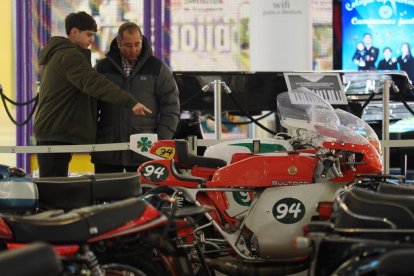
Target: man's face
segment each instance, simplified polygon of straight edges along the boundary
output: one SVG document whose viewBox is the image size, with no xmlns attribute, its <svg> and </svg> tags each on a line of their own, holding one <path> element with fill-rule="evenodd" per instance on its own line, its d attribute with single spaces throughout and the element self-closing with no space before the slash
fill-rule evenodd
<svg viewBox="0 0 414 276">
<path fill-rule="evenodd" d="M 129 33 L 128 31 L 124 31 L 122 36 L 118 41 L 118 47 L 120 50 L 121 55 L 125 58 L 131 63 L 135 63 L 141 53 L 142 49 L 142 37 L 138 31 L 132 32 L 134 33 Z"/>
<path fill-rule="evenodd" d="M 403 55 L 407 55 L 409 52 L 408 45 L 407 44 L 403 44 L 401 48 L 402 53 Z"/>
<path fill-rule="evenodd" d="M 372 39 L 373 38 L 369 35 L 365 35 L 363 39 L 364 40 L 364 44 L 367 45 L 371 45 Z"/>
<path fill-rule="evenodd" d="M 389 49 L 385 49 L 383 53 L 386 60 L 387 59 L 388 60 L 390 58 L 392 54 L 390 50 Z"/>
<path fill-rule="evenodd" d="M 72 37 L 71 41 L 74 43 L 78 45 L 82 48 L 86 49 L 91 45 L 94 40 L 94 36 L 95 32 L 91 30 L 86 30 L 82 31 L 76 28 L 73 28 L 71 32 L 71 37 Z"/>
</svg>

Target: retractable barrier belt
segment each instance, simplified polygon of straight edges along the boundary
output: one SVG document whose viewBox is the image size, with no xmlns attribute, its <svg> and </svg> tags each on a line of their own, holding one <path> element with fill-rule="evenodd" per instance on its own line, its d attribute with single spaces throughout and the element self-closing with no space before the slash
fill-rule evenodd
<svg viewBox="0 0 414 276">
<path fill-rule="evenodd" d="M 59 145 L 37 146 L 0 146 L 0 153 L 57 153 L 70 152 L 75 153 L 88 152 L 109 151 L 126 150 L 130 149 L 129 143 L 112 143 L 110 144 L 100 144 L 78 145 Z"/>
<path fill-rule="evenodd" d="M 61 153 L 65 152 L 80 153 L 92 152 L 111 151 L 126 150 L 130 150 L 130 143 L 109 143 L 107 144 L 97 144 L 75 145 L 61 145 L 39 146 L 0 146 L 0 153 Z M 381 141 L 382 148 L 385 146 L 390 147 L 414 147 L 414 139 L 407 140 L 397 140 Z M 197 140 L 197 146 L 210 146 L 218 143 L 219 140 L 201 140 Z"/>
<path fill-rule="evenodd" d="M 61 153 L 66 152 L 77 153 L 96 152 L 107 151 L 130 150 L 130 143 L 109 143 L 105 144 L 96 144 L 74 145 L 60 145 L 38 146 L 0 146 L 0 153 Z M 218 143 L 218 140 L 197 140 L 197 146 L 210 146 Z"/>
</svg>

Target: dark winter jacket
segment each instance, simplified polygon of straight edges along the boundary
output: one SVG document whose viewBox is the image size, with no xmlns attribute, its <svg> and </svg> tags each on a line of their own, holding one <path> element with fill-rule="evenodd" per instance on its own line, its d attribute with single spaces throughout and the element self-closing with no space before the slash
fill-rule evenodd
<svg viewBox="0 0 414 276">
<path fill-rule="evenodd" d="M 395 59 L 390 58 L 388 61 L 384 58 L 379 62 L 377 70 L 398 70 L 397 60 Z"/>
<path fill-rule="evenodd" d="M 405 71 L 412 82 L 414 82 L 414 57 L 410 54 L 404 57 L 400 56 L 397 59 L 399 66 L 400 70 Z"/>
<path fill-rule="evenodd" d="M 179 95 L 177 86 L 171 71 L 162 61 L 152 55 L 152 51 L 149 43 L 146 37 L 143 37 L 143 47 L 140 55 L 130 75 L 127 77 L 122 68 L 120 52 L 115 38 L 111 44 L 110 51 L 106 54 L 106 58 L 99 62 L 96 67 L 97 71 L 103 74 L 117 85 L 130 93 L 141 103 L 148 107 L 153 112 L 144 116 L 134 117 L 124 108 L 102 102 L 99 103 L 99 111 L 100 109 L 98 128 L 97 143 L 112 143 L 129 142 L 130 134 L 145 133 L 157 133 L 159 139 L 171 139 L 176 129 L 179 118 Z M 92 154 L 92 163 L 111 164 L 127 166 L 137 166 L 145 160 L 145 159 L 131 151 L 118 151 L 114 152 L 97 152 Z"/>
<path fill-rule="evenodd" d="M 48 44 L 43 48 L 40 54 L 40 65 L 44 65 L 40 84 L 39 103 L 34 125 L 35 138 L 38 142 L 51 141 L 63 142 L 70 144 L 89 144 L 95 142 L 97 121 L 96 110 L 96 98 L 126 107 L 125 111 L 132 116 L 132 108 L 137 102 L 132 95 L 124 91 L 93 69 L 90 62 L 91 50 L 83 49 L 64 37 L 52 37 Z"/>
</svg>

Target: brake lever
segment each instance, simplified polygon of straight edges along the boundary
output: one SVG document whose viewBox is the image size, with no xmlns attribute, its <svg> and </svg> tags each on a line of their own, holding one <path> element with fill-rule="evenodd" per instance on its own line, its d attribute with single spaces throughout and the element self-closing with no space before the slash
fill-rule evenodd
<svg viewBox="0 0 414 276">
<path fill-rule="evenodd" d="M 340 169 L 340 167 L 339 160 L 336 160 L 336 162 L 334 162 L 332 167 L 331 168 L 333 173 L 335 177 L 343 177 L 343 175 Z"/>
<path fill-rule="evenodd" d="M 343 175 L 340 169 L 340 166 L 339 159 L 332 156 L 328 156 L 330 157 L 326 157 L 323 161 L 322 160 L 324 167 L 321 173 L 321 178 L 326 178 L 328 173 L 329 169 L 331 169 L 335 177 L 343 177 Z"/>
<path fill-rule="evenodd" d="M 331 161 L 332 157 L 331 156 L 326 158 L 322 161 L 322 162 L 324 166 L 320 176 L 322 177 L 320 178 L 326 178 L 327 174 L 329 169 L 332 168 L 333 164 L 334 164 L 332 160 Z"/>
</svg>

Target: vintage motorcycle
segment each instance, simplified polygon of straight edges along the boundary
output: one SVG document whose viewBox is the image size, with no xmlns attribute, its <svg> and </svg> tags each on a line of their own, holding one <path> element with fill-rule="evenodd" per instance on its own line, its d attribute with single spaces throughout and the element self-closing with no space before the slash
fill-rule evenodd
<svg viewBox="0 0 414 276">
<path fill-rule="evenodd" d="M 35 275 L 50 276 L 56 276 L 61 275 L 62 269 L 62 265 L 57 255 L 53 249 L 53 247 L 45 243 L 36 242 L 18 250 L 6 251 L 0 252 L 0 270 L 2 275 L 19 276 Z"/>
<path fill-rule="evenodd" d="M 403 183 L 401 177 L 378 175 L 364 175 L 336 197 L 329 219 L 323 222 L 312 222 L 304 228 L 305 237 L 298 237 L 298 244 L 312 247 L 314 257 L 310 269 L 310 275 L 349 275 L 352 271 L 352 275 L 411 275 L 414 270 L 412 265 L 414 229 L 414 213 L 413 202 L 414 189 L 410 183 Z M 397 255 L 400 260 L 393 263 L 389 260 L 397 260 Z"/>
<path fill-rule="evenodd" d="M 0 249 L 9 250 L 25 247 L 32 242 L 41 241 L 51 244 L 61 258 L 64 275 L 192 275 L 193 271 L 187 259 L 187 253 L 178 247 L 177 231 L 182 232 L 188 231 L 190 226 L 180 213 L 184 211 L 186 216 L 202 212 L 202 209 L 183 209 L 167 213 L 162 212 L 141 198 L 131 197 L 120 200 L 108 201 L 104 204 L 98 204 L 72 209 L 53 209 L 38 211 L 37 206 L 38 199 L 42 199 L 42 193 L 37 194 L 37 185 L 20 169 L 1 165 L 0 170 L 0 184 L 2 201 L 0 201 Z M 66 191 L 68 186 L 73 188 L 73 183 L 57 183 Z M 56 179 L 47 177 L 47 182 L 56 184 Z M 82 200 L 73 200 L 77 204 L 84 204 Z M 59 206 L 68 207 L 67 203 Z M 49 206 L 52 201 L 48 200 Z"/>
<path fill-rule="evenodd" d="M 279 116 L 282 125 L 293 134 L 290 143 L 295 150 L 255 154 L 251 153 L 232 154 L 233 163 L 211 170 L 211 177 L 202 177 L 184 173 L 174 159 L 158 159 L 147 162 L 140 166 L 141 183 L 151 184 L 154 188 L 146 193 L 146 197 L 156 196 L 163 193 L 169 194 L 185 205 L 207 206 L 213 209 L 206 214 L 206 223 L 198 227 L 195 232 L 196 238 L 214 249 L 214 258 L 206 251 L 208 265 L 227 274 L 252 273 L 293 273 L 305 269 L 308 264 L 310 248 L 294 248 L 291 243 L 294 236 L 301 235 L 303 226 L 312 220 L 316 213 L 317 203 L 333 200 L 338 189 L 342 188 L 344 184 L 352 181 L 357 173 L 380 173 L 382 169 L 379 152 L 373 145 L 379 141 L 369 141 L 355 131 L 343 125 L 334 110 L 326 101 L 305 89 L 299 89 L 280 94 L 277 99 Z M 241 204 L 245 205 L 245 209 L 238 213 L 233 208 L 229 208 L 229 199 L 225 193 L 233 193 Z M 305 99 L 307 103 L 302 103 L 299 99 Z M 196 167 L 191 167 L 192 174 Z M 350 122 L 359 118 L 353 117 Z M 218 259 L 217 252 L 221 253 Z"/>
</svg>

